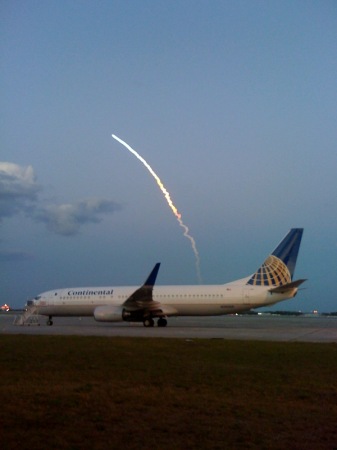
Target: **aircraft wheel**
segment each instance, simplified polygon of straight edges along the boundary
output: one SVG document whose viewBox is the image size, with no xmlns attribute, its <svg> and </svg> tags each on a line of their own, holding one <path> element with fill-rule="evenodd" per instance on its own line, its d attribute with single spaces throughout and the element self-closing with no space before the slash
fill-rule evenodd
<svg viewBox="0 0 337 450">
<path fill-rule="evenodd" d="M 154 321 L 151 317 L 150 319 L 145 319 L 143 322 L 144 326 L 147 327 L 153 327 L 154 325 Z"/>
<path fill-rule="evenodd" d="M 158 321 L 157 325 L 159 326 L 157 327 L 166 327 L 167 325 L 167 320 L 164 318 L 160 318 Z"/>
<path fill-rule="evenodd" d="M 50 318 L 48 321 L 47 319 L 47 324 L 48 326 L 52 326 L 53 324 L 53 322 Z"/>
</svg>

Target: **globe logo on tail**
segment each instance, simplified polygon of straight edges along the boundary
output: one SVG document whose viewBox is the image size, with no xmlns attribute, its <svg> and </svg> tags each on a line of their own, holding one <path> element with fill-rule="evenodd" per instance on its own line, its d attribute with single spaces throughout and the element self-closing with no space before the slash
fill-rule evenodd
<svg viewBox="0 0 337 450">
<path fill-rule="evenodd" d="M 284 262 L 280 259 L 273 255 L 270 255 L 265 261 L 262 265 L 250 279 L 247 284 L 258 286 L 279 286 L 284 285 L 291 282 L 291 275 L 287 267 Z"/>
</svg>

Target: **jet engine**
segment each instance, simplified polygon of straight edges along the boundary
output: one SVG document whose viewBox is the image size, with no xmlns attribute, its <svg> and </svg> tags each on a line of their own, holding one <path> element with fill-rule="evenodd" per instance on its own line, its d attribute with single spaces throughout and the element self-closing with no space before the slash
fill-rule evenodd
<svg viewBox="0 0 337 450">
<path fill-rule="evenodd" d="M 94 309 L 94 317 L 96 321 L 105 322 L 120 322 L 124 320 L 123 315 L 123 308 L 120 306 L 107 305 L 105 306 L 100 306 Z"/>
</svg>

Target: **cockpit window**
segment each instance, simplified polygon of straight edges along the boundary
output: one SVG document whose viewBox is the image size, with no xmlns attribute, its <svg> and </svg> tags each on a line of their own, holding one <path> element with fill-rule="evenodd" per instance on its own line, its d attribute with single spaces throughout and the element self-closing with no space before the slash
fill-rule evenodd
<svg viewBox="0 0 337 450">
<path fill-rule="evenodd" d="M 36 300 L 42 299 L 41 298 L 40 294 L 39 296 L 37 296 L 33 299 Z"/>
</svg>

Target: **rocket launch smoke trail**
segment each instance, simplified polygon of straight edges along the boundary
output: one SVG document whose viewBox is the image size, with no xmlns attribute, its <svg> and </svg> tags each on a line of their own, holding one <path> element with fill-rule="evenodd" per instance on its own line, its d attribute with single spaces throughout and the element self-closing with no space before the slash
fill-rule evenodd
<svg viewBox="0 0 337 450">
<path fill-rule="evenodd" d="M 190 242 L 195 256 L 195 260 L 197 275 L 199 282 L 201 282 L 200 259 L 194 238 L 189 234 L 189 229 L 184 223 L 181 218 L 181 215 L 178 211 L 171 198 L 169 193 L 158 176 L 152 168 L 146 161 L 143 157 L 138 154 L 134 149 L 116 135 L 112 134 L 112 137 L 128 149 L 131 153 L 137 157 L 148 170 L 153 177 L 154 177 L 168 204 L 176 218 L 179 224 L 184 230 L 184 235 Z"/>
</svg>

